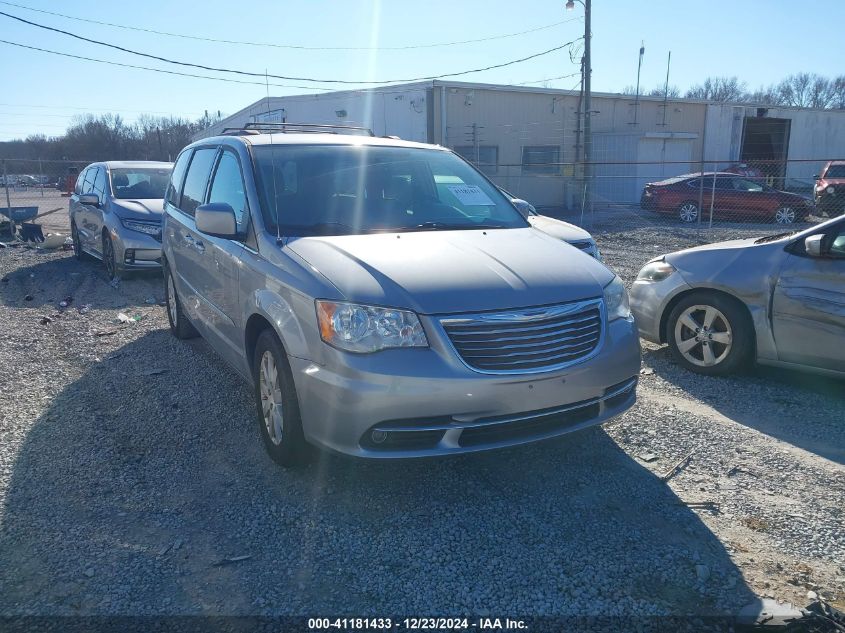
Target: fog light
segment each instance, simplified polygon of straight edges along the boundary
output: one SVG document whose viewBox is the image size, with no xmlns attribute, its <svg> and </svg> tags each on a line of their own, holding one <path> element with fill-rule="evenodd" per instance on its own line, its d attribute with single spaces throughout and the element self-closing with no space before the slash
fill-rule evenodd
<svg viewBox="0 0 845 633">
<path fill-rule="evenodd" d="M 127 249 L 125 250 L 124 259 L 125 263 L 134 263 L 135 257 L 135 250 L 133 249 Z"/>
<path fill-rule="evenodd" d="M 374 444 L 380 444 L 385 442 L 389 438 L 389 433 L 381 430 L 373 430 L 371 433 L 371 439 Z"/>
</svg>

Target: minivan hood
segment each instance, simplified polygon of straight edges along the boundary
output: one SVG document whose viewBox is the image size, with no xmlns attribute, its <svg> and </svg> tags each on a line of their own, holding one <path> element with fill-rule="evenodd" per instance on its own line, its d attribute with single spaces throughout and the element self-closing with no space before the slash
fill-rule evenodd
<svg viewBox="0 0 845 633">
<path fill-rule="evenodd" d="M 510 229 L 417 232 L 344 236 L 306 237 L 293 240 L 287 246 L 329 280 L 348 301 L 410 309 L 423 314 L 461 313 L 563 303 L 601 296 L 605 285 L 613 279 L 613 273 L 592 258 L 567 244 L 530 228 Z"/>
<path fill-rule="evenodd" d="M 526 219 L 533 227 L 546 233 L 554 237 L 568 242 L 579 241 L 586 241 L 591 240 L 591 235 L 586 231 L 576 226 L 566 222 L 549 217 L 540 215 L 532 215 Z"/>
<path fill-rule="evenodd" d="M 160 220 L 163 210 L 163 199 L 112 199 L 113 209 L 119 217 L 126 219 L 136 219 L 141 220 L 156 221 Z"/>
</svg>

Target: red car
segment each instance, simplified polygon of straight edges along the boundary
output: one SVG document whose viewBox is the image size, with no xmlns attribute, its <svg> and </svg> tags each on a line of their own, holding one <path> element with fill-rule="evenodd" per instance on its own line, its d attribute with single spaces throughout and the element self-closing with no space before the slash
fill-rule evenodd
<svg viewBox="0 0 845 633">
<path fill-rule="evenodd" d="M 646 185 L 641 196 L 641 208 L 674 215 L 686 223 L 698 222 L 701 210 L 701 221 L 708 220 L 712 201 L 714 219 L 738 221 L 775 222 L 781 224 L 788 224 L 804 221 L 814 205 L 813 201 L 796 194 L 776 190 L 759 181 L 725 172 L 706 172 L 682 175 Z M 702 210 L 698 209 L 700 198 Z"/>
<path fill-rule="evenodd" d="M 814 190 L 816 207 L 822 214 L 832 217 L 842 214 L 845 209 L 845 161 L 829 161 L 817 178 Z"/>
</svg>

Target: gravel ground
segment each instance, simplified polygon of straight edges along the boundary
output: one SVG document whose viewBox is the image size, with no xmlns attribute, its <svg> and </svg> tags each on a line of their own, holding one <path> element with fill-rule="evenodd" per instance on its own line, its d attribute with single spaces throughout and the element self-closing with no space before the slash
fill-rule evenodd
<svg viewBox="0 0 845 633">
<path fill-rule="evenodd" d="M 367 463 L 324 455 L 305 470 L 282 472 L 263 454 L 249 390 L 203 341 L 179 342 L 168 334 L 160 277 L 136 277 L 112 288 L 97 263 L 78 263 L 66 252 L 0 249 L 0 459 L 0 614 L 489 614 L 733 614 L 757 595 L 807 603 L 808 589 L 838 600 L 845 594 L 845 476 L 845 390 L 842 382 L 764 369 L 724 380 L 688 374 L 672 363 L 666 350 L 646 344 L 639 402 L 629 413 L 603 426 L 546 443 L 498 452 L 439 460 Z M 648 258 L 701 239 L 656 225 L 597 234 L 607 261 L 629 282 Z M 690 453 L 690 463 L 666 484 L 659 476 Z M 140 319 L 132 325 L 116 321 L 120 311 Z M 69 308 L 56 308 L 65 297 L 74 297 Z"/>
</svg>

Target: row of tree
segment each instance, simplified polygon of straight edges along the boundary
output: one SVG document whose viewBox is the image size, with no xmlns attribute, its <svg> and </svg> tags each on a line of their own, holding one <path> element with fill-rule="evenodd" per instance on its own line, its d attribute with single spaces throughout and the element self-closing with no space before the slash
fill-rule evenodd
<svg viewBox="0 0 845 633">
<path fill-rule="evenodd" d="M 747 82 L 741 81 L 736 77 L 708 77 L 701 83 L 693 86 L 683 92 L 675 85 L 661 86 L 640 92 L 644 95 L 674 98 L 682 97 L 717 102 L 753 103 L 763 105 L 804 107 L 824 109 L 845 109 L 845 75 L 834 78 L 828 78 L 814 73 L 797 73 L 784 78 L 779 83 L 749 91 Z M 636 94 L 635 86 L 626 86 L 623 90 L 623 94 Z"/>
<path fill-rule="evenodd" d="M 31 135 L 24 139 L 0 143 L 0 158 L 11 158 L 50 161 L 141 160 L 173 160 L 180 150 L 192 141 L 192 136 L 220 119 L 219 113 L 214 116 L 206 115 L 196 121 L 178 117 L 156 117 L 142 114 L 134 123 L 127 123 L 120 115 L 108 114 L 97 116 L 88 114 L 76 118 L 62 136 L 48 137 L 42 134 Z"/>
</svg>

